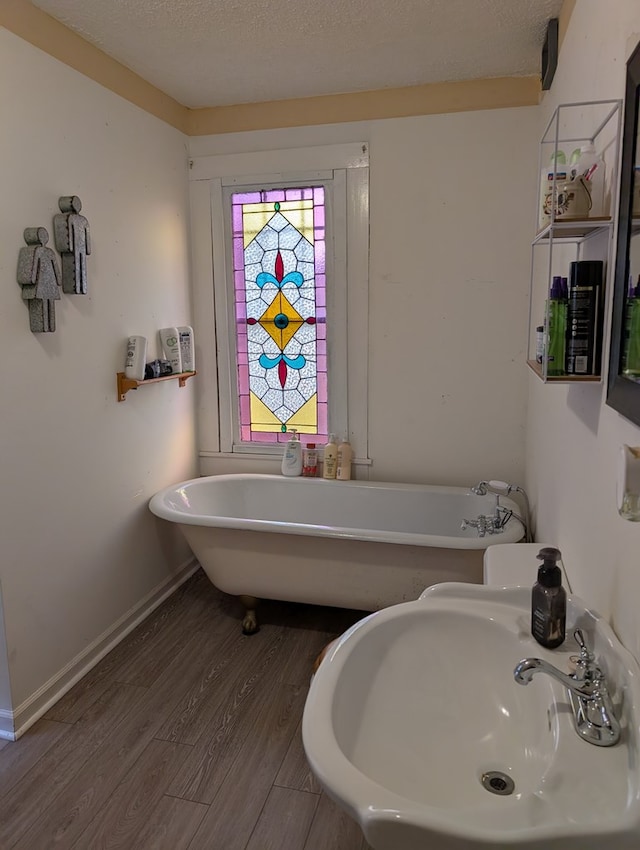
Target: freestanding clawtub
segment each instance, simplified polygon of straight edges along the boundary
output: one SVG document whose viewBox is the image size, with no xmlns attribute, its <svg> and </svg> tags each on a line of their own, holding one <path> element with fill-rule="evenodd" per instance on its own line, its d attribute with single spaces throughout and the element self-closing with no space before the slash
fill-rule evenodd
<svg viewBox="0 0 640 850">
<path fill-rule="evenodd" d="M 500 533 L 480 537 L 474 528 L 461 529 L 462 520 L 494 513 L 496 496 L 474 494 L 464 488 L 361 481 L 335 481 L 256 474 L 229 474 L 191 479 L 158 492 L 148 506 L 155 515 L 178 524 L 211 582 L 223 592 L 240 596 L 247 610 L 242 629 L 248 634 L 258 629 L 255 608 L 259 597 L 372 611 L 417 598 L 426 587 L 444 581 L 482 582 L 482 555 L 488 544 L 517 542 L 524 536 L 524 527 L 512 516 Z M 516 503 L 503 497 L 502 507 L 516 511 Z"/>
</svg>

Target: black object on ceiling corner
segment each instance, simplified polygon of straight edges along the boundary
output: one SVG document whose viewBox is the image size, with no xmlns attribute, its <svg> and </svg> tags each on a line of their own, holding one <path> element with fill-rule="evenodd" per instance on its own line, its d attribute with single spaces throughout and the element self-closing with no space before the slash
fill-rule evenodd
<svg viewBox="0 0 640 850">
<path fill-rule="evenodd" d="M 549 20 L 544 44 L 542 49 L 541 62 L 541 75 L 542 91 L 550 90 L 557 66 L 558 54 L 558 18 L 553 18 Z"/>
</svg>

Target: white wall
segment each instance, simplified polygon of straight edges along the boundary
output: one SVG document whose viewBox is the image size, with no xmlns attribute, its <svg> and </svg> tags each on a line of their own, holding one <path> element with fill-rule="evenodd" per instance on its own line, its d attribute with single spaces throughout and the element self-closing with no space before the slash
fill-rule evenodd
<svg viewBox="0 0 640 850">
<path fill-rule="evenodd" d="M 0 28 L 0 158 L 3 173 L 0 213 L 0 326 L 5 355 L 0 362 L 2 486 L 0 579 L 14 710 L 88 646 L 175 574 L 188 557 L 186 545 L 148 513 L 147 501 L 156 490 L 194 474 L 193 380 L 182 390 L 172 381 L 131 391 L 123 404 L 116 401 L 116 371 L 123 369 L 125 337 L 133 332 L 148 336 L 155 356 L 155 334 L 158 327 L 189 322 L 187 152 L 182 134 Z M 50 233 L 59 195 L 79 195 L 92 230 L 93 252 L 88 260 L 89 292 L 86 296 L 65 295 L 56 303 L 57 331 L 51 334 L 32 334 L 15 275 L 25 226 L 46 226 Z M 0 693 L 0 708 L 6 707 L 6 694 Z"/>
<path fill-rule="evenodd" d="M 369 347 L 369 449 L 372 479 L 467 485 L 486 477 L 522 482 L 526 396 L 526 335 L 530 251 L 527 236 L 534 218 L 535 170 L 522 167 L 537 160 L 537 108 L 521 108 L 195 138 L 189 144 L 193 156 L 359 141 L 370 142 L 370 235 L 369 340 L 350 337 L 349 345 Z M 208 457 L 201 462 L 202 472 L 229 471 L 235 460 L 218 464 Z"/>
<path fill-rule="evenodd" d="M 531 375 L 529 381 L 527 460 L 527 483 L 537 517 L 537 537 L 559 545 L 575 593 L 610 619 L 621 640 L 640 659 L 640 619 L 636 608 L 640 595 L 640 525 L 624 521 L 616 514 L 615 493 L 617 456 L 621 444 L 640 445 L 640 430 L 605 405 L 606 387 L 602 385 L 576 386 L 544 385 Z M 625 62 L 640 39 L 640 4 L 635 0 L 619 0 L 614 4 L 593 0 L 577 0 L 561 52 L 557 74 L 540 110 L 539 137 L 557 104 L 562 103 L 624 97 Z"/>
</svg>

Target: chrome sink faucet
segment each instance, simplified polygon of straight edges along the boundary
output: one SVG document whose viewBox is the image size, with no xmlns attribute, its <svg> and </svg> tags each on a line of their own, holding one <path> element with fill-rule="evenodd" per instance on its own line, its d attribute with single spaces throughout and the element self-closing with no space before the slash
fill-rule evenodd
<svg viewBox="0 0 640 850">
<path fill-rule="evenodd" d="M 594 654 L 587 648 L 582 631 L 576 628 L 574 635 L 580 647 L 580 655 L 574 674 L 566 674 L 544 660 L 533 657 L 524 659 L 514 668 L 514 677 L 517 684 L 528 685 L 535 674 L 542 672 L 551 676 L 568 689 L 573 713 L 574 725 L 579 736 L 588 742 L 598 746 L 611 746 L 617 743 L 620 737 L 621 727 L 615 716 L 604 673 L 596 663 Z"/>
</svg>

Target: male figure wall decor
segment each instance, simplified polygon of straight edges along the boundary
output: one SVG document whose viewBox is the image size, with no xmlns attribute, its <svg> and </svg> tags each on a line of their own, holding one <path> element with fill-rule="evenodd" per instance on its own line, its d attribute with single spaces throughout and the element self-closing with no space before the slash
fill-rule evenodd
<svg viewBox="0 0 640 850">
<path fill-rule="evenodd" d="M 61 279 L 55 252 L 46 246 L 49 239 L 48 231 L 43 227 L 33 227 L 24 229 L 24 239 L 28 247 L 20 248 L 18 261 L 17 280 L 22 288 L 22 298 L 28 302 L 31 332 L 55 332 L 55 308 L 54 301 L 60 299 L 60 285 Z"/>
<path fill-rule="evenodd" d="M 89 224 L 86 218 L 79 214 L 83 204 L 78 196 L 61 196 L 58 202 L 61 213 L 54 216 L 54 238 L 56 247 L 61 254 L 62 264 L 62 288 L 65 293 L 76 294 L 87 294 L 87 269 L 86 258 L 91 252 L 91 246 Z"/>
</svg>

